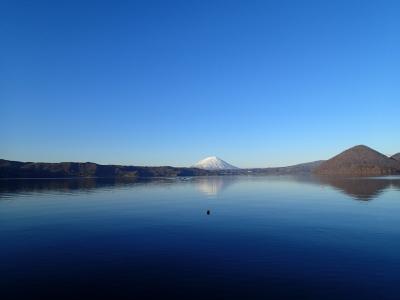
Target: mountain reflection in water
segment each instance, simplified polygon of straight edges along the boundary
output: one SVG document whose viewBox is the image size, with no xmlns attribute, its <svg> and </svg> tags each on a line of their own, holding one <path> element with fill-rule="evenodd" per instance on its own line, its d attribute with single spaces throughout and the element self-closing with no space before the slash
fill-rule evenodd
<svg viewBox="0 0 400 300">
<path fill-rule="evenodd" d="M 356 299 L 397 299 L 400 292 L 398 285 L 400 258 L 400 217 L 400 177 L 360 178 L 346 178 L 275 176 L 222 176 L 218 177 L 193 177 L 146 179 L 70 179 L 0 180 L 0 264 L 1 268 L 0 285 L 3 299 L 34 299 L 73 299 L 78 298 L 169 299 Z M 371 200 L 367 204 L 358 200 Z"/>
<path fill-rule="evenodd" d="M 91 192 L 97 189 L 110 189 L 116 187 L 125 188 L 129 188 L 137 186 L 166 185 L 172 186 L 185 184 L 194 186 L 196 190 L 200 192 L 204 195 L 213 197 L 222 193 L 230 187 L 243 180 L 264 180 L 268 182 L 275 181 L 294 181 L 299 183 L 326 186 L 330 187 L 347 195 L 356 200 L 368 201 L 374 199 L 387 190 L 391 189 L 400 190 L 400 176 L 346 178 L 338 177 L 296 176 L 211 176 L 210 177 L 174 178 L 123 179 L 105 178 L 82 178 L 60 179 L 18 179 L 0 180 L 0 198 L 5 197 L 10 194 L 21 193 L 47 193 L 53 191 L 59 193 L 71 193 L 84 191 Z"/>
<path fill-rule="evenodd" d="M 213 176 L 211 177 L 204 177 L 194 178 L 193 182 L 195 185 L 196 189 L 202 193 L 207 196 L 215 196 L 221 193 L 230 186 L 237 182 L 238 178 L 239 177 L 233 176 Z"/>
<path fill-rule="evenodd" d="M 343 193 L 350 196 L 355 199 L 365 201 L 372 200 L 376 198 L 386 190 L 392 188 L 400 190 L 400 177 L 394 177 L 360 178 L 326 178 L 322 177 L 317 179 L 322 183 L 331 186 Z"/>
</svg>

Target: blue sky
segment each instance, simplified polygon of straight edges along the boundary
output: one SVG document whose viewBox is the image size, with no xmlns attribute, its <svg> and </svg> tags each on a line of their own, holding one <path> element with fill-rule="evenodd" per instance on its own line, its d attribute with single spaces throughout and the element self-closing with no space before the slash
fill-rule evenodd
<svg viewBox="0 0 400 300">
<path fill-rule="evenodd" d="M 390 1 L 123 1 L 2 1 L 0 5 L 0 157 L 13 160 L 34 161 L 91 161 L 102 163 L 187 166 L 206 156 L 216 155 L 239 167 L 257 167 L 286 165 L 327 158 L 355 144 L 366 144 L 386 154 L 400 153 L 400 1 Z"/>
</svg>

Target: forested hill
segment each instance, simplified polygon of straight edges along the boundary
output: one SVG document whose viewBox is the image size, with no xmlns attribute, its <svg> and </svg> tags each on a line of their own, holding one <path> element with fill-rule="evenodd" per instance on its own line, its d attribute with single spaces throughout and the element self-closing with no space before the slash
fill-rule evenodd
<svg viewBox="0 0 400 300">
<path fill-rule="evenodd" d="M 165 166 L 155 167 L 132 166 L 112 165 L 102 165 L 90 162 L 81 163 L 77 162 L 45 163 L 26 162 L 12 161 L 0 159 L 0 178 L 57 178 L 80 177 L 107 177 L 130 178 L 161 177 L 196 176 L 231 175 L 275 175 L 298 174 L 308 174 L 322 162 L 320 161 L 296 165 L 287 167 L 271 168 L 237 169 L 227 170 L 206 170 L 193 167 L 189 168 Z"/>
<path fill-rule="evenodd" d="M 89 162 L 81 163 L 75 162 L 45 163 L 21 162 L 16 161 L 0 160 L 0 178 L 55 178 L 78 177 L 126 177 L 130 178 L 137 177 L 164 177 L 187 176 L 192 176 L 209 175 L 209 171 L 193 168 L 179 168 L 167 166 L 157 167 L 143 167 L 133 166 L 111 165 L 103 165 Z"/>
</svg>

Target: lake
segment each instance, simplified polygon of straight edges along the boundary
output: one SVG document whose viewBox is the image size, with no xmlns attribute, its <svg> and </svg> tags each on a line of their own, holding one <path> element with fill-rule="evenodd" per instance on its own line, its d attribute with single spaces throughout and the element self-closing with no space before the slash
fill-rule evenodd
<svg viewBox="0 0 400 300">
<path fill-rule="evenodd" d="M 400 177 L 354 178 L 345 179 L 279 176 L 251 177 L 223 177 L 170 178 L 134 181 L 105 179 L 72 179 L 0 180 L 0 288 L 2 299 L 64 298 L 191 299 L 400 299 Z"/>
</svg>

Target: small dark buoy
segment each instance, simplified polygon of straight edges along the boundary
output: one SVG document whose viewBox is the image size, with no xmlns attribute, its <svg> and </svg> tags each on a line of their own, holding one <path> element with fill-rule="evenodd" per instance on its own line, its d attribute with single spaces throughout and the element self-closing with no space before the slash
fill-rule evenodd
<svg viewBox="0 0 400 300">
<path fill-rule="evenodd" d="M 207 210 L 207 215 L 210 215 L 210 210 Z"/>
</svg>

